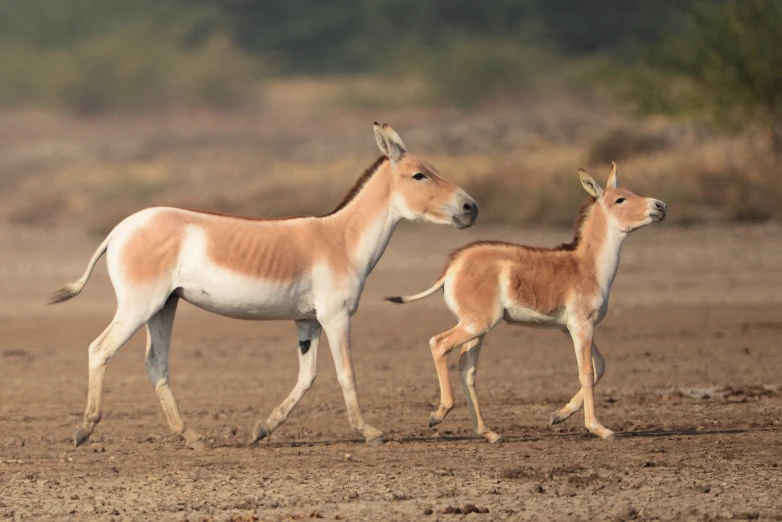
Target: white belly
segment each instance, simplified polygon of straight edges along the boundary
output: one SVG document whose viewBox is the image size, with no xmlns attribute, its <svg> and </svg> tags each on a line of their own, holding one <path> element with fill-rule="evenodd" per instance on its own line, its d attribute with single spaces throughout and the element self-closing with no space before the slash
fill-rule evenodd
<svg viewBox="0 0 782 522">
<path fill-rule="evenodd" d="M 203 233 L 194 228 L 189 231 L 173 281 L 178 295 L 187 301 L 205 310 L 234 318 L 258 320 L 285 319 L 302 319 L 314 317 L 315 311 L 312 288 L 312 278 L 310 274 L 292 281 L 275 281 L 253 277 L 229 270 L 213 263 L 206 255 Z"/>
<path fill-rule="evenodd" d="M 178 286 L 178 294 L 187 301 L 205 310 L 234 318 L 258 320 L 313 318 L 316 313 L 312 302 L 310 289 L 302 282 L 293 285 L 270 282 L 237 276 L 224 277 L 224 273 L 216 277 L 211 268 L 185 278 Z"/>
<path fill-rule="evenodd" d="M 527 308 L 512 306 L 505 309 L 504 319 L 509 322 L 524 324 L 532 326 L 545 326 L 558 327 L 563 326 L 566 322 L 566 313 L 564 309 L 551 314 L 546 314 Z"/>
</svg>

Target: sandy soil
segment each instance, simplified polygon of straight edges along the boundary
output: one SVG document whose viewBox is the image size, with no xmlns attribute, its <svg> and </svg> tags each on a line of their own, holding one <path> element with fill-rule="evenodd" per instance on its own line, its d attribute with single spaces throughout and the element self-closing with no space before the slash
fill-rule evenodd
<svg viewBox="0 0 782 522">
<path fill-rule="evenodd" d="M 169 435 L 159 404 L 143 369 L 143 337 L 140 333 L 113 359 L 107 374 L 106 410 L 89 444 L 75 449 L 71 437 L 85 407 L 88 345 L 110 320 L 115 305 L 103 262 L 81 297 L 60 307 L 43 307 L 48 292 L 79 275 L 100 240 L 72 230 L 0 229 L 0 518 L 19 520 L 300 520 L 313 518 L 361 520 L 782 520 L 782 376 L 782 226 L 689 229 L 658 227 L 638 232 L 626 245 L 608 316 L 598 330 L 597 342 L 607 361 L 607 374 L 596 390 L 599 419 L 619 435 L 614 443 L 587 436 L 580 414 L 556 428 L 547 426 L 548 413 L 562 406 L 578 388 L 574 351 L 561 333 L 501 325 L 487 338 L 477 386 L 486 420 L 507 442 L 491 445 L 473 435 L 460 387 L 456 387 L 457 407 L 437 429 L 426 428 L 429 413 L 437 401 L 437 381 L 426 340 L 453 324 L 440 296 L 399 308 L 380 301 L 382 294 L 417 292 L 434 281 L 450 248 L 476 238 L 501 238 L 549 246 L 567 238 L 568 232 L 479 228 L 459 232 L 430 226 L 403 226 L 369 281 L 353 325 L 354 356 L 363 411 L 369 422 L 385 431 L 388 443 L 368 448 L 350 430 L 328 350 L 321 350 L 318 381 L 289 420 L 267 443 L 246 447 L 251 427 L 285 397 L 296 380 L 296 331 L 291 323 L 250 323 L 213 316 L 182 304 L 175 329 L 171 365 L 171 382 L 189 425 L 209 437 L 209 449 L 197 453 Z M 459 514 L 469 504 L 489 513 Z"/>
</svg>

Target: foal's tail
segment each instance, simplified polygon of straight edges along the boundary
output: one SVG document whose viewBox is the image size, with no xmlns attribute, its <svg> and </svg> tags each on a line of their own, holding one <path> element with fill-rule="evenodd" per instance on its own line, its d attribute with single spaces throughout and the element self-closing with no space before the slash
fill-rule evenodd
<svg viewBox="0 0 782 522">
<path fill-rule="evenodd" d="M 100 245 L 89 262 L 86 270 L 82 277 L 76 281 L 67 284 L 56 291 L 50 296 L 49 304 L 55 304 L 61 302 L 66 301 L 75 297 L 80 293 L 88 281 L 97 262 L 106 251 L 112 234 L 109 234 Z"/>
<path fill-rule="evenodd" d="M 404 304 L 422 299 L 429 296 L 444 286 L 446 277 L 444 273 L 439 280 L 430 288 L 418 294 L 410 296 L 399 296 L 385 297 L 384 300 L 394 303 L 400 304 Z"/>
</svg>

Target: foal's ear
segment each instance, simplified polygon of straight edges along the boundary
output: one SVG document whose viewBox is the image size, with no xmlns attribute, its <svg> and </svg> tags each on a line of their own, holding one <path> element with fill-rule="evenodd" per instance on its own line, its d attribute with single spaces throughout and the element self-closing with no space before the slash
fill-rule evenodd
<svg viewBox="0 0 782 522">
<path fill-rule="evenodd" d="M 614 189 L 617 188 L 618 183 L 617 182 L 617 167 L 616 163 L 612 161 L 611 163 L 612 167 L 611 171 L 609 175 L 606 187 L 606 190 Z"/>
<path fill-rule="evenodd" d="M 602 196 L 603 190 L 597 182 L 583 169 L 579 169 L 579 173 L 582 185 L 585 190 L 592 196 L 598 199 Z"/>
<path fill-rule="evenodd" d="M 383 124 L 382 128 L 376 121 L 373 127 L 377 143 L 382 153 L 394 163 L 398 162 L 407 150 L 405 145 L 397 133 L 387 124 Z"/>
</svg>

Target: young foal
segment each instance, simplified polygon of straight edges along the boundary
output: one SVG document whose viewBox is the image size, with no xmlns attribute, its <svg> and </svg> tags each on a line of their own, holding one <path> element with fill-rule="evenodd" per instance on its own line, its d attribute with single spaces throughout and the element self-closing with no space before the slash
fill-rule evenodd
<svg viewBox="0 0 782 522">
<path fill-rule="evenodd" d="M 582 185 L 591 197 L 581 210 L 576 223 L 574 241 L 552 250 L 493 241 L 476 242 L 454 251 L 443 274 L 433 287 L 415 296 L 386 298 L 391 302 L 406 303 L 426 297 L 443 287 L 446 304 L 459 321 L 457 326 L 431 339 L 430 344 L 438 375 L 441 392 L 440 408 L 430 416 L 429 427 L 440 423 L 453 406 L 453 397 L 448 374 L 447 355 L 454 347 L 462 346 L 459 369 L 475 431 L 492 443 L 501 437 L 486 427 L 480 412 L 475 385 L 478 358 L 484 337 L 499 321 L 560 328 L 573 339 L 578 364 L 581 389 L 566 406 L 551 416 L 551 424 L 560 423 L 585 406 L 585 426 L 593 433 L 605 439 L 613 438 L 613 433 L 601 425 L 594 415 L 593 387 L 604 373 L 605 363 L 593 341 L 594 327 L 605 317 L 610 289 L 618 266 L 621 245 L 628 233 L 653 222 L 663 221 L 667 211 L 666 203 L 650 198 L 643 198 L 617 186 L 616 165 L 612 163 L 612 169 L 605 192 L 584 170 L 580 171 Z"/>
<path fill-rule="evenodd" d="M 169 385 L 168 356 L 175 311 L 180 298 L 208 311 L 235 318 L 257 320 L 294 319 L 298 330 L 299 375 L 295 387 L 265 422 L 260 420 L 253 429 L 252 442 L 267 437 L 285 420 L 314 382 L 320 332 L 325 329 L 352 427 L 362 433 L 368 443 L 381 443 L 382 433 L 365 422 L 359 407 L 350 349 L 350 317 L 356 312 L 366 279 L 382 255 L 397 224 L 403 219 L 466 227 L 473 225 L 478 213 L 477 203 L 462 190 L 440 177 L 434 168 L 410 153 L 392 127 L 375 123 L 374 134 L 383 155 L 365 172 L 333 212 L 325 216 L 267 220 L 208 214 L 172 208 L 150 208 L 131 215 L 114 228 L 92 257 L 83 276 L 52 295 L 53 304 L 79 295 L 100 256 L 107 251 L 108 271 L 118 299 L 116 315 L 103 333 L 90 345 L 88 400 L 83 422 L 75 432 L 76 447 L 87 440 L 102 416 L 104 370 L 114 354 L 142 325 L 147 324 L 146 370 L 158 395 L 171 430 L 192 446 L 200 445 L 201 436 L 186 426 Z"/>
</svg>

